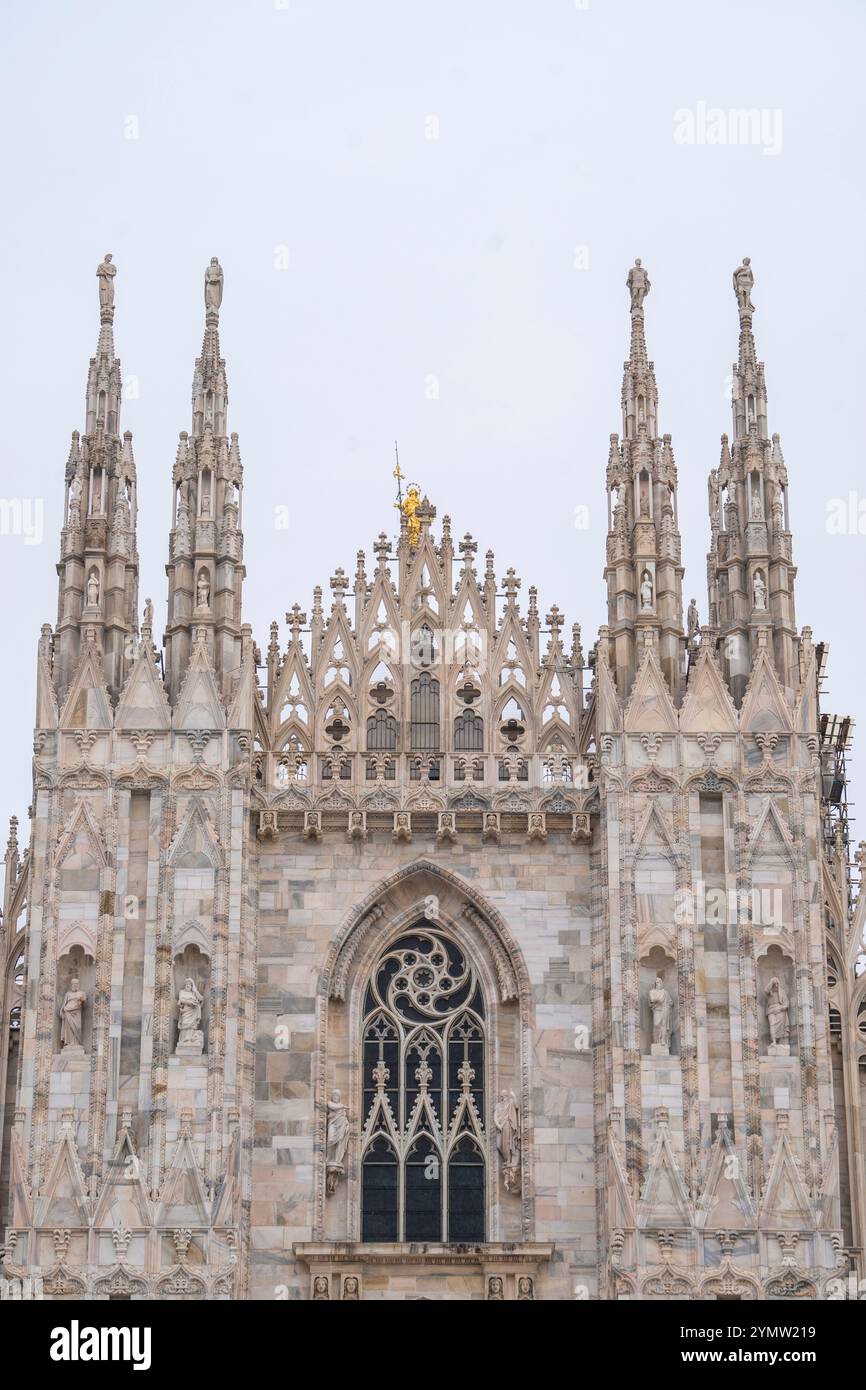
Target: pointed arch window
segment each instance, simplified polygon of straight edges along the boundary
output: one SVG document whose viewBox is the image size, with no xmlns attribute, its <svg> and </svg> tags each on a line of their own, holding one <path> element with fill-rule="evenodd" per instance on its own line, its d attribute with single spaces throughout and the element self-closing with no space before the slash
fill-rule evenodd
<svg viewBox="0 0 866 1390">
<path fill-rule="evenodd" d="M 410 727 L 411 749 L 417 751 L 439 751 L 440 737 L 440 682 L 427 672 L 422 672 L 420 676 L 412 680 L 410 690 Z"/>
<path fill-rule="evenodd" d="M 454 723 L 454 751 L 483 751 L 483 718 L 468 708 L 456 717 Z"/>
<path fill-rule="evenodd" d="M 397 723 L 395 717 L 380 708 L 367 718 L 367 750 L 395 750 L 397 746 Z"/>
<path fill-rule="evenodd" d="M 385 950 L 374 968 L 366 991 L 363 1028 L 363 1096 L 361 1241 L 482 1242 L 485 1238 L 487 1143 L 484 1122 L 485 1072 L 485 1011 L 481 988 L 472 966 L 458 946 L 438 927 L 424 920 Z"/>
</svg>

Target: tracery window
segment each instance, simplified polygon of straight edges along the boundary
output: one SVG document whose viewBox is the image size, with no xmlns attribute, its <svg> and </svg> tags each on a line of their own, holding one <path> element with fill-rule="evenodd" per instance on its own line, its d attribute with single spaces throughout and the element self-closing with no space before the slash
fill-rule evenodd
<svg viewBox="0 0 866 1390">
<path fill-rule="evenodd" d="M 395 717 L 380 708 L 367 718 L 367 750 L 392 750 L 397 748 L 397 723 Z"/>
<path fill-rule="evenodd" d="M 439 927 L 423 921 L 384 951 L 373 971 L 365 997 L 363 1032 L 362 1242 L 479 1242 L 485 1239 L 486 1143 L 484 1123 L 485 1057 L 485 1011 L 481 988 L 474 970 L 459 947 Z"/>
<path fill-rule="evenodd" d="M 426 671 L 412 681 L 410 688 L 410 737 L 412 750 L 439 752 L 440 736 L 440 685 L 438 680 L 434 678 Z"/>
<path fill-rule="evenodd" d="M 454 723 L 454 748 L 458 751 L 483 751 L 483 718 L 468 708 L 456 717 Z"/>
</svg>

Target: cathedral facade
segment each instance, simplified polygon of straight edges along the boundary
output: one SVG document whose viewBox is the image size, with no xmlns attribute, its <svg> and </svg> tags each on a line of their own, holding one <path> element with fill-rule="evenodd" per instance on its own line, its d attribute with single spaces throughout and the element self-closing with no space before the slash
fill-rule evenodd
<svg viewBox="0 0 866 1390">
<path fill-rule="evenodd" d="M 166 631 L 157 646 L 151 600 L 138 607 L 137 476 L 130 433 L 121 431 L 121 368 L 114 349 L 115 267 L 108 255 L 98 269 L 100 334 L 87 376 L 85 430 L 74 433 L 66 467 L 57 620 L 39 635 L 29 844 L 10 826 L 3 905 L 0 1064 L 2 1274 L 55 1299 L 820 1299 L 858 1296 L 866 1236 L 863 1099 L 866 1076 L 866 977 L 860 975 L 865 895 L 858 892 L 863 849 L 852 855 L 843 794 L 848 725 L 819 708 L 826 649 L 797 627 L 787 474 L 753 337 L 752 271 L 747 260 L 733 274 L 739 324 L 732 430 L 709 477 L 708 622 L 684 604 L 676 468 L 645 340 L 646 268 L 629 271 L 630 341 L 622 388 L 622 433 L 609 438 L 606 624 L 585 654 L 580 631 L 465 536 L 399 476 L 399 536 L 384 534 L 272 631 L 263 654 L 243 616 L 243 470 L 237 434 L 228 432 L 226 369 L 217 334 L 224 276 L 215 258 L 205 273 L 205 338 L 194 368 L 191 429 L 181 432 L 173 474 Z"/>
</svg>

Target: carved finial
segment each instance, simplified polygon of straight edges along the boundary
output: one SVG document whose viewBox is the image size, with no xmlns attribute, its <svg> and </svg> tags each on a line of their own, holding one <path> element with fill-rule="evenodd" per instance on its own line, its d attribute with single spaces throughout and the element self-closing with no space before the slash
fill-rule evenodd
<svg viewBox="0 0 866 1390">
<path fill-rule="evenodd" d="M 516 574 L 513 568 L 509 568 L 502 582 L 502 586 L 505 593 L 508 604 L 512 604 L 521 585 L 521 580 Z"/>
<path fill-rule="evenodd" d="M 385 532 L 380 532 L 378 537 L 373 546 L 377 561 L 377 572 L 383 571 L 390 554 L 391 545 L 390 541 Z"/>
<path fill-rule="evenodd" d="M 290 629 L 292 644 L 297 643 L 301 631 L 307 620 L 307 614 L 301 610 L 299 605 L 295 603 L 290 611 L 286 615 L 286 621 Z"/>
<path fill-rule="evenodd" d="M 336 605 L 342 606 L 345 593 L 348 588 L 349 582 L 348 578 L 342 568 L 338 567 L 335 574 L 329 579 L 331 589 L 334 594 L 334 601 Z"/>
<path fill-rule="evenodd" d="M 474 568 L 473 562 L 475 554 L 479 546 L 468 531 L 459 543 L 458 547 L 462 557 L 464 570 Z"/>
<path fill-rule="evenodd" d="M 7 843 L 7 857 L 13 857 L 17 859 L 18 855 L 18 841 L 17 837 L 18 821 L 17 816 L 11 815 L 9 823 L 9 835 Z"/>
</svg>

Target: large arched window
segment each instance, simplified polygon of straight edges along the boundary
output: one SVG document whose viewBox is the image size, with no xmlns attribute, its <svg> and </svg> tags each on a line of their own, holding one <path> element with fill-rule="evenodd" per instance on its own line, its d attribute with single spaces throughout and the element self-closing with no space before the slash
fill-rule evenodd
<svg viewBox="0 0 866 1390">
<path fill-rule="evenodd" d="M 362 1242 L 482 1242 L 485 1238 L 486 1140 L 484 1124 L 485 1058 L 485 1012 L 481 989 L 475 972 L 459 947 L 438 927 L 424 920 L 383 952 L 374 969 L 365 996 L 363 1032 Z"/>
</svg>

